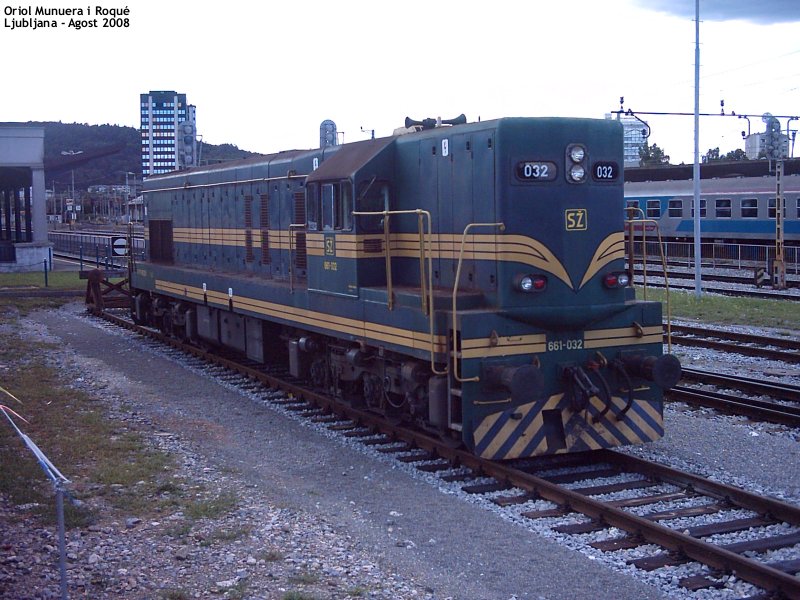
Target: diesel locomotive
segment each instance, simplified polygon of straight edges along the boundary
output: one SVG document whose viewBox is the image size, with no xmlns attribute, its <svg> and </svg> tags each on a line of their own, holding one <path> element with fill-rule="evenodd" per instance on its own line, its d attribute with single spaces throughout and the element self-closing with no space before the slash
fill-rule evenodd
<svg viewBox="0 0 800 600">
<path fill-rule="evenodd" d="M 463 120 L 409 122 L 393 136 L 309 150 L 297 150 L 150 177 L 145 184 L 147 258 L 132 265 L 133 317 L 177 337 L 238 350 L 255 362 L 282 361 L 291 374 L 365 409 L 409 422 L 458 443 L 481 456 L 501 460 L 649 442 L 663 436 L 663 392 L 680 378 L 680 363 L 663 351 L 661 303 L 637 301 L 624 263 L 622 127 L 614 121 L 555 118 L 510 118 L 470 123 Z"/>
</svg>

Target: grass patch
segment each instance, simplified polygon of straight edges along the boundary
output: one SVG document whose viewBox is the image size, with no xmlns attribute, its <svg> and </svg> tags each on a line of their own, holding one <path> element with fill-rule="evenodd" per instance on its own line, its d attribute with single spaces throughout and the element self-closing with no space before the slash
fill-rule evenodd
<svg viewBox="0 0 800 600">
<path fill-rule="evenodd" d="M 15 315 L 0 311 L 0 367 L 0 385 L 22 401 L 21 406 L 3 394 L 1 403 L 10 406 L 30 422 L 26 423 L 16 420 L 17 424 L 73 483 L 73 494 L 80 500 L 102 495 L 105 504 L 120 514 L 135 514 L 146 516 L 155 512 L 159 506 L 158 489 L 164 485 L 172 485 L 173 463 L 169 456 L 147 447 L 141 436 L 126 423 L 109 418 L 102 412 L 98 401 L 79 390 L 64 387 L 64 373 L 46 365 L 41 357 L 54 347 L 25 340 L 18 335 Z M 33 512 L 41 514 L 48 523 L 55 519 L 55 495 L 51 484 L 33 456 L 10 425 L 3 418 L 0 434 L 0 492 L 8 497 L 13 504 L 34 504 Z M 65 506 L 66 525 L 70 527 L 82 526 L 93 521 L 94 516 L 85 504 L 79 509 L 67 502 Z"/>
<path fill-rule="evenodd" d="M 193 598 L 192 594 L 184 590 L 178 589 L 168 589 L 159 591 L 159 598 L 166 600 L 189 600 Z"/>
<path fill-rule="evenodd" d="M 219 529 L 214 531 L 200 542 L 200 546 L 210 546 L 219 543 L 226 543 L 238 540 L 244 538 L 252 531 L 252 527 L 239 527 L 241 528 L 229 529 Z"/>
<path fill-rule="evenodd" d="M 15 273 L 0 273 L 0 289 L 22 289 L 26 288 L 37 289 L 45 289 L 44 273 L 43 269 L 35 272 Z M 47 288 L 59 290 L 85 290 L 87 281 L 79 279 L 79 271 L 52 271 L 47 274 L 48 283 Z M 86 270 L 94 267 L 85 265 Z"/>
<path fill-rule="evenodd" d="M 282 597 L 282 600 L 316 600 L 316 597 L 312 595 L 297 591 L 286 591 Z"/>
<path fill-rule="evenodd" d="M 297 584 L 311 585 L 319 582 L 321 578 L 317 574 L 309 572 L 300 572 L 289 577 L 288 580 L 290 583 Z"/>
<path fill-rule="evenodd" d="M 283 560 L 285 557 L 283 553 L 277 550 L 267 550 L 261 553 L 260 558 L 268 562 L 274 562 Z"/>
<path fill-rule="evenodd" d="M 698 299 L 693 292 L 671 291 L 670 296 L 671 311 L 673 318 L 695 320 L 705 323 L 734 324 L 746 324 L 759 327 L 799 329 L 800 321 L 797 316 L 797 303 L 792 301 L 720 296 L 704 293 Z M 666 294 L 663 290 L 648 288 L 648 300 L 665 302 Z M 637 298 L 642 300 L 643 296 L 641 288 L 637 288 Z M 666 307 L 664 313 L 666 317 Z"/>
<path fill-rule="evenodd" d="M 215 498 L 191 501 L 187 503 L 184 509 L 186 516 L 192 519 L 197 520 L 206 518 L 211 519 L 217 518 L 235 509 L 238 503 L 237 498 L 231 494 L 223 494 Z"/>
</svg>

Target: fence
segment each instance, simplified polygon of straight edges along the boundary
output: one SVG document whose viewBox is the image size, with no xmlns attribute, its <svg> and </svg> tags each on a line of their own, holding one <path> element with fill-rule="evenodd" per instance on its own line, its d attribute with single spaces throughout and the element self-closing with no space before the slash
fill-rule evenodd
<svg viewBox="0 0 800 600">
<path fill-rule="evenodd" d="M 765 268 L 768 272 L 775 257 L 775 247 L 763 245 L 703 242 L 701 246 L 701 262 L 704 266 L 714 268 L 728 268 L 741 270 L 746 269 Z M 690 267 L 694 266 L 694 244 L 690 242 L 664 242 L 664 249 L 667 259 L 674 264 Z M 784 251 L 784 258 L 787 273 L 797 275 L 800 271 L 800 247 L 792 246 L 785 246 Z M 660 258 L 658 242 L 654 239 L 646 242 L 647 259 L 653 259 Z M 635 245 L 636 256 L 641 256 L 643 245 L 642 240 L 636 240 Z"/>
<path fill-rule="evenodd" d="M 56 495 L 56 506 L 58 526 L 59 560 L 60 584 L 61 600 L 67 600 L 66 548 L 65 537 L 64 507 L 63 502 L 66 491 L 64 486 L 70 482 L 53 464 L 29 436 L 24 433 L 12 419 L 11 414 L 26 422 L 24 418 L 8 407 L 0 403 L 0 411 L 5 417 L 22 440 L 35 457 L 48 478 L 52 481 Z M 21 404 L 23 403 L 4 388 L 0 387 L 1 392 Z"/>
</svg>

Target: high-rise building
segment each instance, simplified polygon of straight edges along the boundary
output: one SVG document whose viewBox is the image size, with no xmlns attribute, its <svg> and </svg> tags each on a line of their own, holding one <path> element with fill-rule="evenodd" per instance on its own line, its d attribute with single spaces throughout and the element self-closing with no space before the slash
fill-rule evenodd
<svg viewBox="0 0 800 600">
<path fill-rule="evenodd" d="M 623 124 L 624 164 L 627 167 L 637 167 L 640 163 L 640 158 L 639 151 L 646 142 L 649 135 L 649 125 L 645 122 L 633 116 L 616 114 L 616 118 Z M 614 118 L 609 112 L 605 116 L 607 120 Z"/>
<path fill-rule="evenodd" d="M 196 165 L 197 145 L 195 107 L 186 103 L 186 94 L 179 94 L 173 91 L 152 91 L 140 95 L 142 170 L 144 176 L 163 173 Z"/>
</svg>

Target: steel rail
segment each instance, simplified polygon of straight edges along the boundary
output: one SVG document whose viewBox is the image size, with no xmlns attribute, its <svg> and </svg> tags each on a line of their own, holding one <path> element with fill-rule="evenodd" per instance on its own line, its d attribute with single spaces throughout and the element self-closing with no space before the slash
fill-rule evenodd
<svg viewBox="0 0 800 600">
<path fill-rule="evenodd" d="M 673 331 L 688 335 L 695 335 L 707 337 L 715 337 L 719 339 L 737 341 L 745 343 L 754 343 L 790 349 L 800 352 L 800 340 L 786 337 L 784 338 L 768 337 L 732 331 L 705 328 L 696 326 L 684 325 L 678 325 L 672 324 Z"/>
<path fill-rule="evenodd" d="M 738 354 L 789 363 L 800 363 L 800 351 L 783 350 L 743 345 L 732 340 L 725 340 L 690 337 L 682 335 L 676 335 L 673 331 L 672 338 L 672 343 L 679 345 L 693 347 L 700 347 L 717 350 L 729 353 Z"/>
<path fill-rule="evenodd" d="M 800 386 L 796 386 L 768 380 L 749 378 L 735 375 L 714 373 L 688 368 L 682 368 L 682 381 L 690 381 L 747 391 L 759 395 L 766 395 L 784 400 L 800 402 Z"/>
<path fill-rule="evenodd" d="M 735 398 L 725 394 L 688 388 L 683 386 L 676 386 L 667 392 L 667 398 L 671 401 L 682 401 L 693 405 L 697 405 L 715 409 L 724 412 L 793 427 L 800 427 L 800 408 L 745 398 Z"/>
</svg>

